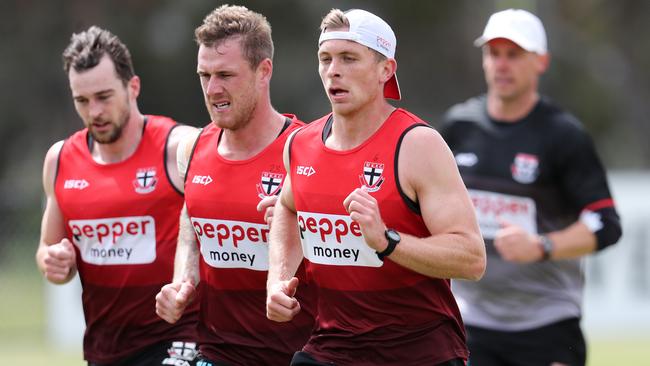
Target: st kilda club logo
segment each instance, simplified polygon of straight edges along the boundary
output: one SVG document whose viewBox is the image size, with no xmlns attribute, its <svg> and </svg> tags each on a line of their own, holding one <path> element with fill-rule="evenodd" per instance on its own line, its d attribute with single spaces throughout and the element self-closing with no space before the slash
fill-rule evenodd
<svg viewBox="0 0 650 366">
<path fill-rule="evenodd" d="M 359 177 L 361 183 L 363 188 L 364 188 L 369 192 L 374 192 L 379 190 L 385 179 L 383 176 L 384 164 L 375 162 L 365 162 L 363 168 L 363 173 Z"/>
<path fill-rule="evenodd" d="M 133 185 L 136 192 L 140 194 L 147 194 L 151 192 L 155 189 L 158 179 L 156 176 L 156 168 L 142 168 L 137 170 L 136 174 L 136 178 L 133 182 Z"/>
<path fill-rule="evenodd" d="M 257 192 L 260 199 L 262 199 L 269 196 L 273 196 L 279 194 L 282 184 L 284 178 L 284 174 L 267 172 L 263 172 L 260 178 L 260 182 L 256 184 Z"/>
<path fill-rule="evenodd" d="M 511 166 L 511 171 L 513 179 L 518 182 L 524 184 L 529 184 L 535 181 L 539 174 L 539 158 L 535 155 L 523 153 L 517 153 Z"/>
</svg>

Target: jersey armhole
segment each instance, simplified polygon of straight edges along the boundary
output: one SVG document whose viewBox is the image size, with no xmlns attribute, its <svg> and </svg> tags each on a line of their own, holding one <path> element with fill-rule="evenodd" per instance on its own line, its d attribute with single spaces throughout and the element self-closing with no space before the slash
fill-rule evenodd
<svg viewBox="0 0 650 366">
<path fill-rule="evenodd" d="M 323 126 L 322 134 L 321 136 L 324 144 L 331 133 L 333 122 L 333 114 L 330 114 L 330 115 L 327 120 Z"/>
<path fill-rule="evenodd" d="M 396 184 L 397 189 L 402 199 L 406 205 L 410 210 L 418 215 L 421 215 L 421 210 L 419 204 L 419 202 L 415 201 L 408 197 L 402 188 L 401 183 L 399 179 L 399 154 L 402 142 L 406 134 L 411 130 L 417 127 L 422 127 L 433 128 L 426 124 L 421 123 L 417 123 L 408 127 L 403 131 L 398 140 L 395 151 L 394 160 L 394 176 Z"/>
<path fill-rule="evenodd" d="M 288 161 L 287 162 L 289 166 L 287 167 L 290 168 L 291 160 L 291 148 L 295 137 L 301 129 L 302 128 L 298 128 L 290 134 L 288 138 L 287 145 L 287 157 Z M 290 174 L 290 170 L 288 173 Z"/>
<path fill-rule="evenodd" d="M 184 196 L 184 193 L 180 191 L 178 187 L 175 186 L 173 182 L 169 173 L 167 164 L 168 160 L 167 152 L 170 138 L 172 133 L 174 129 L 181 125 L 177 123 L 169 129 L 165 142 L 163 153 L 163 164 L 167 180 L 171 186 L 179 195 Z M 145 118 L 144 125 L 146 126 L 147 119 Z M 143 137 L 144 135 L 144 129 L 143 131 Z"/>
<path fill-rule="evenodd" d="M 65 146 L 68 141 L 68 139 L 66 139 L 61 142 L 61 146 L 58 152 L 57 153 L 56 163 L 55 168 L 54 175 L 52 183 L 53 183 L 53 192 L 57 191 L 56 190 L 56 184 L 58 177 L 59 170 L 61 162 L 61 157 L 63 150 Z"/>
<path fill-rule="evenodd" d="M 289 127 L 292 123 L 292 120 L 289 118 L 285 116 L 285 120 L 283 126 L 281 130 L 276 138 L 280 137 Z"/>
</svg>

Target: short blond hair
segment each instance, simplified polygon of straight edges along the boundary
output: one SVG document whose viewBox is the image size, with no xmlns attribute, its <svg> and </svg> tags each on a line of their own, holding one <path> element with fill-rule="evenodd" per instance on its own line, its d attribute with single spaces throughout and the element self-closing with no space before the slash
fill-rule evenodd
<svg viewBox="0 0 650 366">
<path fill-rule="evenodd" d="M 349 28 L 350 24 L 344 12 L 339 9 L 333 8 L 323 19 L 320 26 L 321 33 L 328 29 L 332 29 Z"/>
<path fill-rule="evenodd" d="M 195 29 L 195 39 L 198 44 L 210 47 L 215 46 L 232 37 L 241 37 L 241 44 L 244 56 L 247 60 L 252 68 L 257 67 L 266 58 L 273 59 L 274 48 L 271 33 L 271 26 L 267 20 L 263 15 L 250 10 L 243 6 L 222 5 L 214 10 L 205 17 L 202 25 Z"/>
</svg>

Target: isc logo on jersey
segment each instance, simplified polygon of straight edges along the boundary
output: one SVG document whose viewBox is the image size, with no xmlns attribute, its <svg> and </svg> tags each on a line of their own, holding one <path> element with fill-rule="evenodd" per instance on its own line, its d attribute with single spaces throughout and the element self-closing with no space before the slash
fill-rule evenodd
<svg viewBox="0 0 650 366">
<path fill-rule="evenodd" d="M 349 216 L 345 215 L 324 214 L 298 211 L 298 222 L 304 257 L 313 263 L 328 265 L 342 265 L 372 267 L 380 267 L 384 264 L 377 256 L 375 251 L 366 244 L 358 223 L 351 220 Z"/>
<path fill-rule="evenodd" d="M 91 264 L 102 265 L 116 265 L 143 264 L 152 263 L 156 258 L 156 244 L 155 221 L 152 216 L 133 216 L 127 217 L 81 220 L 70 220 L 69 224 L 72 234 L 73 242 L 79 249 L 83 261 Z"/>
<path fill-rule="evenodd" d="M 64 181 L 64 189 L 75 189 L 82 190 L 88 187 L 89 186 L 89 182 L 84 179 L 69 179 Z"/>
<path fill-rule="evenodd" d="M 296 173 L 298 175 L 310 176 L 316 173 L 315 169 L 311 166 L 297 166 Z"/>
<path fill-rule="evenodd" d="M 260 271 L 268 271 L 268 236 L 269 230 L 268 225 L 238 221 L 198 218 L 192 217 L 191 221 L 200 243 L 202 256 L 207 264 L 216 268 L 243 268 Z"/>
<path fill-rule="evenodd" d="M 206 176 L 198 175 L 194 175 L 192 179 L 192 183 L 195 184 L 200 184 L 206 186 L 211 183 L 213 182 L 213 180 L 210 175 L 204 175 Z"/>
<path fill-rule="evenodd" d="M 487 239 L 494 239 L 496 232 L 501 228 L 500 219 L 522 227 L 528 232 L 533 233 L 537 233 L 536 215 L 536 207 L 535 202 L 531 198 L 471 189 L 467 189 L 475 208 L 477 220 L 479 224 L 482 236 Z"/>
</svg>

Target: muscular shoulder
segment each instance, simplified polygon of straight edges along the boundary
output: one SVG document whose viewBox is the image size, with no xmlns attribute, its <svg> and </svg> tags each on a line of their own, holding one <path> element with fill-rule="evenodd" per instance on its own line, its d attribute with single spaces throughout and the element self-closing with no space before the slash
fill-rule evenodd
<svg viewBox="0 0 650 366">
<path fill-rule="evenodd" d="M 400 155 L 404 153 L 409 154 L 413 154 L 412 158 L 417 158 L 418 154 L 429 152 L 434 152 L 439 149 L 445 149 L 448 147 L 438 131 L 425 125 L 421 125 L 411 129 L 405 133 L 401 147 Z"/>
<path fill-rule="evenodd" d="M 457 168 L 451 152 L 448 146 L 440 134 L 432 128 L 424 126 L 418 126 L 409 130 L 405 135 L 399 151 L 399 176 L 402 187 L 407 196 L 415 201 L 418 196 L 418 192 L 435 182 L 442 182 L 447 180 L 446 176 L 451 172 L 457 172 Z"/>
<path fill-rule="evenodd" d="M 181 143 L 187 140 L 192 142 L 195 141 L 200 131 L 200 130 L 194 127 L 186 125 L 179 125 L 170 132 L 168 144 L 172 146 L 175 149 L 180 147 L 183 145 Z"/>
<path fill-rule="evenodd" d="M 177 164 L 177 168 L 181 177 L 184 178 L 187 170 L 187 166 L 193 149 L 200 134 L 202 129 L 191 128 L 193 130 L 186 130 L 183 134 L 178 137 L 178 145 L 175 151 L 176 151 L 175 160 Z"/>
</svg>

